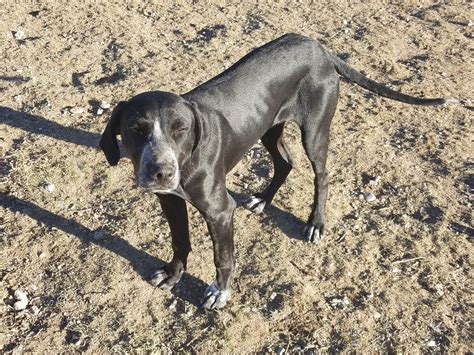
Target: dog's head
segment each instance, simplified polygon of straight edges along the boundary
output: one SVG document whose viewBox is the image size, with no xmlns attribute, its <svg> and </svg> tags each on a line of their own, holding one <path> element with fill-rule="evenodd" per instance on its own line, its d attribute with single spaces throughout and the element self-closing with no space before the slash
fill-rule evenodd
<svg viewBox="0 0 474 355">
<path fill-rule="evenodd" d="M 117 135 L 121 135 L 122 142 L 133 164 L 136 178 L 138 185 L 152 192 L 163 193 L 174 190 L 178 187 L 181 177 L 181 169 L 190 157 L 200 141 L 202 129 L 202 121 L 197 107 L 180 96 L 164 92 L 149 92 L 138 95 L 126 102 L 120 102 L 115 108 L 100 140 L 100 147 L 111 165 L 116 165 L 121 157 L 117 141 Z"/>
</svg>

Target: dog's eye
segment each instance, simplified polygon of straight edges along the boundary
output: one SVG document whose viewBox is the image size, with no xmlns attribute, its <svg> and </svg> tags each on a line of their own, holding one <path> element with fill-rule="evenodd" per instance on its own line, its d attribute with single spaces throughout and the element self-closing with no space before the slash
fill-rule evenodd
<svg viewBox="0 0 474 355">
<path fill-rule="evenodd" d="M 134 124 L 129 127 L 132 132 L 142 135 L 146 135 L 147 134 L 146 130 L 147 131 L 146 127 L 142 126 L 144 125 L 136 124 Z"/>
<path fill-rule="evenodd" d="M 144 134 L 144 132 L 143 128 L 138 125 L 130 127 L 131 130 L 136 133 L 143 134 Z"/>
<path fill-rule="evenodd" d="M 175 128 L 172 135 L 176 138 L 188 131 L 188 127 L 184 126 L 180 126 L 176 128 Z"/>
</svg>

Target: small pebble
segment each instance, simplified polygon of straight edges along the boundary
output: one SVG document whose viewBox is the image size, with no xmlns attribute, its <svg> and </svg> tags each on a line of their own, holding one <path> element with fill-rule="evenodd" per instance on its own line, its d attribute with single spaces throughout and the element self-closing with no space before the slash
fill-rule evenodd
<svg viewBox="0 0 474 355">
<path fill-rule="evenodd" d="M 377 185 L 380 181 L 381 180 L 380 176 L 377 176 L 373 179 L 369 180 L 368 184 L 372 186 L 373 186 Z"/>
<path fill-rule="evenodd" d="M 15 310 L 20 311 L 20 310 L 24 310 L 27 306 L 29 302 L 28 298 L 25 292 L 24 292 L 20 290 L 16 290 L 14 294 L 14 296 L 17 301 L 18 302 L 15 302 L 13 306 Z"/>
<path fill-rule="evenodd" d="M 25 37 L 25 33 L 21 30 L 19 30 L 14 33 L 14 35 L 15 39 L 19 40 L 23 40 Z"/>
<path fill-rule="evenodd" d="M 274 300 L 276 298 L 277 294 L 276 292 L 272 292 L 269 298 L 271 299 L 269 300 Z"/>
<path fill-rule="evenodd" d="M 176 299 L 169 305 L 170 306 L 168 308 L 172 311 L 176 311 L 177 306 L 177 302 L 178 303 Z"/>
<path fill-rule="evenodd" d="M 345 295 L 344 297 L 339 296 L 335 296 L 329 300 L 329 304 L 334 308 L 340 306 L 344 307 L 345 306 L 349 305 L 350 303 L 350 302 Z"/>
<path fill-rule="evenodd" d="M 373 202 L 377 199 L 376 197 L 373 193 L 364 193 L 364 198 L 367 202 L 371 203 L 369 202 Z"/>
<path fill-rule="evenodd" d="M 69 109 L 69 112 L 73 114 L 82 114 L 84 112 L 84 108 L 80 107 L 73 107 Z"/>
<path fill-rule="evenodd" d="M 381 314 L 379 312 L 375 312 L 373 315 L 375 320 L 377 320 L 381 318 Z"/>
<path fill-rule="evenodd" d="M 46 257 L 46 253 L 44 252 L 40 252 L 39 254 L 38 252 L 38 257 L 42 259 L 44 259 Z"/>
<path fill-rule="evenodd" d="M 102 115 L 104 111 L 102 108 L 98 108 L 96 112 L 97 115 Z"/>
<path fill-rule="evenodd" d="M 54 184 L 50 183 L 48 183 L 45 185 L 45 189 L 49 192 L 52 193 L 55 189 L 56 188 Z"/>
<path fill-rule="evenodd" d="M 30 308 L 31 313 L 34 315 L 38 315 L 40 311 L 38 307 L 34 305 Z"/>
<path fill-rule="evenodd" d="M 438 346 L 435 340 L 431 340 L 429 341 L 428 341 L 426 345 L 429 347 L 436 347 Z"/>
<path fill-rule="evenodd" d="M 99 107 L 105 110 L 110 108 L 111 106 L 108 102 L 102 101 L 99 103 Z"/>
</svg>

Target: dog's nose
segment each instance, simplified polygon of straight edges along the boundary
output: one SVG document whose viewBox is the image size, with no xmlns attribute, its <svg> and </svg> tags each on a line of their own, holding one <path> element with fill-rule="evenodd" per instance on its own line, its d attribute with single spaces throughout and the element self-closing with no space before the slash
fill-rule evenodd
<svg viewBox="0 0 474 355">
<path fill-rule="evenodd" d="M 172 166 L 167 164 L 168 165 L 160 165 L 157 167 L 156 176 L 158 183 L 162 185 L 170 182 L 174 176 L 175 172 L 173 167 Z"/>
</svg>

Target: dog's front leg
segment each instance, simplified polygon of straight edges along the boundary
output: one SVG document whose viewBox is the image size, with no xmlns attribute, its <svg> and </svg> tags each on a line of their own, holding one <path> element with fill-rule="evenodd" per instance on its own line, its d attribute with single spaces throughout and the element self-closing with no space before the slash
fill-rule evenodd
<svg viewBox="0 0 474 355">
<path fill-rule="evenodd" d="M 230 286 L 233 276 L 235 266 L 234 253 L 233 228 L 233 216 L 236 204 L 232 197 L 228 194 L 227 189 L 223 186 L 206 195 L 196 206 L 204 216 L 212 239 L 214 252 L 214 262 L 216 269 L 216 280 L 205 290 L 202 306 L 209 309 L 223 308 L 230 297 Z"/>
<path fill-rule="evenodd" d="M 191 250 L 189 235 L 189 229 L 186 205 L 185 201 L 179 197 L 172 195 L 158 195 L 163 212 L 168 221 L 170 227 L 172 240 L 173 256 L 171 262 L 158 269 L 151 277 L 150 281 L 152 285 L 165 289 L 171 289 L 180 280 L 182 275 L 186 268 L 188 255 Z"/>
</svg>

